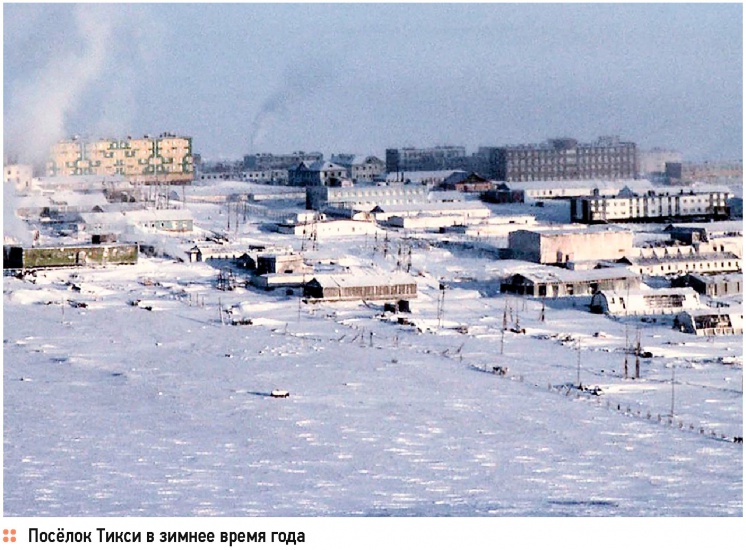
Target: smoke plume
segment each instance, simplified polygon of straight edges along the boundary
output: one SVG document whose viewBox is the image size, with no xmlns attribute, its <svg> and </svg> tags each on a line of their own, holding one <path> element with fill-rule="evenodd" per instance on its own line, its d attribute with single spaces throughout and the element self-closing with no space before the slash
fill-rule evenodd
<svg viewBox="0 0 746 550">
<path fill-rule="evenodd" d="M 69 7 L 71 22 L 63 40 L 48 48 L 50 20 L 56 15 L 52 8 L 37 7 L 35 31 L 26 31 L 26 43 L 7 41 L 4 46 L 9 55 L 17 55 L 19 50 L 30 43 L 28 33 L 37 32 L 31 38 L 41 46 L 38 51 L 49 53 L 35 55 L 34 68 L 21 75 L 6 74 L 6 100 L 4 132 L 5 157 L 21 163 L 40 165 L 47 159 L 50 147 L 57 141 L 73 134 L 84 134 L 102 130 L 109 132 L 130 133 L 126 120 L 116 120 L 131 117 L 134 105 L 131 92 L 136 83 L 131 79 L 135 67 L 143 63 L 144 56 L 141 52 L 117 51 L 122 43 L 130 43 L 142 37 L 142 27 L 148 28 L 146 7 L 87 4 L 76 4 Z M 89 120 L 97 112 L 94 106 L 101 104 L 102 95 L 106 100 L 107 108 L 102 110 L 97 119 Z M 5 25 L 23 24 L 23 14 L 13 20 L 6 19 Z M 71 129 L 71 120 L 77 114 L 80 121 Z"/>
</svg>

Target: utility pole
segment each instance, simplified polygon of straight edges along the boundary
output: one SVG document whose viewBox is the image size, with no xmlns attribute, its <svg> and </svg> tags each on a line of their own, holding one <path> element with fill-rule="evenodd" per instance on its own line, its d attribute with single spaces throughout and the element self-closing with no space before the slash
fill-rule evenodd
<svg viewBox="0 0 746 550">
<path fill-rule="evenodd" d="M 640 379 L 640 356 L 642 351 L 640 341 L 640 335 L 638 331 L 638 337 L 636 346 L 635 371 L 635 379 Z"/>
<path fill-rule="evenodd" d="M 577 346 L 577 386 L 580 390 L 581 386 L 581 377 L 580 373 L 581 367 L 581 354 L 580 339 L 578 339 Z"/>
<path fill-rule="evenodd" d="M 676 365 L 674 361 L 672 364 L 671 391 L 671 412 L 670 414 L 672 419 L 674 418 L 675 394 L 675 367 Z"/>
<path fill-rule="evenodd" d="M 625 322 L 625 336 L 624 359 L 624 366 L 623 375 L 624 379 L 628 379 L 628 363 L 629 345 L 629 341 L 628 326 Z"/>
<path fill-rule="evenodd" d="M 440 290 L 440 296 L 438 300 L 438 328 L 440 328 L 443 322 L 443 314 L 445 310 L 446 296 L 446 285 L 441 282 L 439 286 Z"/>
</svg>

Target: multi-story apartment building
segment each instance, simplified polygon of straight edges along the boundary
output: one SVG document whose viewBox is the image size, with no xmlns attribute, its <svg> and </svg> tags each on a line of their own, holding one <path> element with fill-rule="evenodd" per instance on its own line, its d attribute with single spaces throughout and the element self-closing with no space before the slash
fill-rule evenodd
<svg viewBox="0 0 746 550">
<path fill-rule="evenodd" d="M 634 193 L 625 187 L 617 196 L 594 196 L 575 198 L 571 199 L 571 218 L 573 222 L 586 223 L 629 222 L 639 222 L 661 220 L 713 219 L 722 220 L 728 218 L 727 202 L 730 196 L 729 190 L 725 188 L 702 189 L 682 188 L 659 191 L 651 191 L 642 195 Z"/>
<path fill-rule="evenodd" d="M 394 148 L 386 149 L 386 172 L 418 171 L 432 171 L 464 168 L 465 163 L 470 165 L 464 146 L 437 146 L 432 148 Z"/>
<path fill-rule="evenodd" d="M 3 172 L 3 179 L 5 184 L 12 184 L 17 191 L 22 191 L 30 188 L 33 177 L 33 168 L 31 165 L 9 164 L 5 164 Z"/>
<path fill-rule="evenodd" d="M 288 170 L 288 183 L 292 186 L 339 186 L 344 184 L 347 176 L 347 170 L 342 166 L 326 161 L 318 161 L 313 163 L 303 162 L 299 163 L 296 167 Z M 349 179 L 346 183 L 350 185 Z"/>
<path fill-rule="evenodd" d="M 551 139 L 545 143 L 502 147 L 481 147 L 477 154 L 486 168 L 486 176 L 496 180 L 505 181 L 575 180 L 596 179 L 630 179 L 636 177 L 636 144 L 631 142 L 622 142 L 616 137 L 601 137 L 595 142 L 583 144 L 574 139 L 568 138 Z"/>
<path fill-rule="evenodd" d="M 331 157 L 331 162 L 345 167 L 348 171 L 348 177 L 354 182 L 368 182 L 383 178 L 385 178 L 385 163 L 380 159 L 375 156 L 370 155 L 366 156 L 350 154 L 338 154 Z"/>
<path fill-rule="evenodd" d="M 312 163 L 323 160 L 323 154 L 319 152 L 312 152 L 308 153 L 301 151 L 288 154 L 281 154 L 277 155 L 270 153 L 260 153 L 245 155 L 243 161 L 243 169 L 249 171 L 261 171 L 278 170 L 294 168 L 303 162 Z"/>
<path fill-rule="evenodd" d="M 194 166 L 192 150 L 192 138 L 165 133 L 156 138 L 146 136 L 142 138 L 104 139 L 89 142 L 76 138 L 61 141 L 53 146 L 47 168 L 48 176 L 99 175 L 104 176 L 120 175 L 140 183 L 188 183 L 194 179 Z"/>
</svg>

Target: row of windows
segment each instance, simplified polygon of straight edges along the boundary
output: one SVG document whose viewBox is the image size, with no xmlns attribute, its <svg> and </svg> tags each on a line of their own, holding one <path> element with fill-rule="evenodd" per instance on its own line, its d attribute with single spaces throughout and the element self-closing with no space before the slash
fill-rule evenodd
<svg viewBox="0 0 746 550">
<path fill-rule="evenodd" d="M 734 267 L 733 262 L 730 261 L 726 262 L 720 262 L 720 266 L 718 266 L 718 262 L 700 262 L 699 264 L 691 263 L 691 269 L 712 269 L 725 268 L 727 263 L 728 268 Z M 659 266 L 659 271 L 664 272 L 670 272 L 679 271 L 681 268 L 677 265 L 663 265 Z M 690 270 L 690 264 L 684 264 L 684 270 L 686 271 Z M 735 268 L 739 268 L 739 263 L 735 261 Z"/>
</svg>

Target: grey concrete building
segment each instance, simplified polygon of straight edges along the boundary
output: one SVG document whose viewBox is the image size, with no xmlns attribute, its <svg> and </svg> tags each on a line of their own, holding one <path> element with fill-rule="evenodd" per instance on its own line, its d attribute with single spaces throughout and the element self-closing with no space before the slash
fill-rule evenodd
<svg viewBox="0 0 746 550">
<path fill-rule="evenodd" d="M 563 138 L 551 139 L 544 143 L 501 147 L 482 147 L 477 154 L 486 166 L 486 176 L 500 181 L 573 180 L 596 179 L 624 179 L 636 177 L 637 149 L 635 143 L 620 141 L 618 137 L 602 137 L 591 143 L 581 143 L 571 138 Z"/>
</svg>

